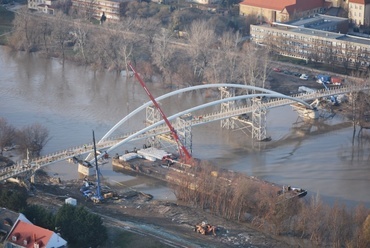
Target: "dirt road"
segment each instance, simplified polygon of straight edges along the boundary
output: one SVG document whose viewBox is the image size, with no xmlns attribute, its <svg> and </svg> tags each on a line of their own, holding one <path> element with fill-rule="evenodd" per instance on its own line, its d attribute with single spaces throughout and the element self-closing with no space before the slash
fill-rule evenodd
<svg viewBox="0 0 370 248">
<path fill-rule="evenodd" d="M 287 244 L 261 232 L 255 230 L 246 224 L 229 221 L 214 215 L 206 210 L 202 210 L 176 203 L 151 200 L 139 194 L 128 199 L 109 200 L 105 203 L 96 205 L 90 201 L 86 201 L 79 191 L 80 181 L 69 181 L 54 185 L 46 185 L 45 182 L 35 185 L 34 195 L 29 198 L 29 203 L 42 205 L 52 211 L 56 211 L 57 208 L 63 204 L 65 198 L 70 197 L 77 199 L 78 204 L 84 206 L 93 212 L 102 216 L 105 225 L 109 228 L 116 228 L 142 235 L 152 237 L 169 247 L 290 247 Z M 209 235 L 204 235 L 194 232 L 194 225 L 203 221 L 217 226 L 217 236 Z"/>
</svg>

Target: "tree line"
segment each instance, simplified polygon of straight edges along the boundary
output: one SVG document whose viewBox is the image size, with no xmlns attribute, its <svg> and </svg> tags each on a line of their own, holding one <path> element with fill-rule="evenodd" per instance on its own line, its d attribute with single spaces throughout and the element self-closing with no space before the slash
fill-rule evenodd
<svg viewBox="0 0 370 248">
<path fill-rule="evenodd" d="M 317 195 L 310 198 L 294 198 L 288 199 L 278 194 L 269 183 L 253 179 L 243 174 L 221 169 L 203 162 L 198 166 L 192 168 L 184 173 L 172 175 L 173 178 L 179 177 L 180 186 L 174 187 L 175 194 L 180 199 L 200 208 L 208 210 L 215 214 L 230 220 L 234 220 L 243 223 L 248 223 L 259 229 L 271 234 L 307 240 L 318 247 L 370 247 L 370 210 L 361 204 L 352 209 L 336 203 L 332 207 L 325 204 Z M 192 176 L 196 173 L 196 177 Z"/>
<path fill-rule="evenodd" d="M 14 30 L 8 38 L 8 44 L 15 49 L 30 52 L 38 52 L 47 56 L 61 57 L 62 62 L 66 59 L 76 61 L 77 63 L 90 65 L 93 69 L 128 70 L 127 64 L 130 60 L 146 80 L 150 80 L 153 75 L 161 75 L 164 84 L 189 85 L 208 83 L 238 83 L 264 87 L 267 79 L 269 62 L 269 51 L 265 49 L 259 49 L 251 44 L 243 42 L 241 35 L 227 17 L 195 13 L 194 9 L 187 9 L 172 11 L 160 8 L 155 14 L 131 14 L 135 6 L 139 9 L 148 3 L 136 3 L 128 4 L 125 14 L 119 22 L 106 22 L 102 25 L 94 25 L 83 18 L 76 18 L 72 15 L 66 15 L 61 12 L 56 13 L 53 17 L 29 13 L 26 9 L 17 12 L 14 22 Z M 245 19 L 236 19 L 237 26 L 247 26 Z M 178 30 L 183 30 L 184 36 L 180 38 Z"/>
<path fill-rule="evenodd" d="M 2 155 L 5 148 L 8 147 L 12 147 L 16 146 L 18 150 L 23 157 L 29 156 L 29 158 L 35 157 L 39 157 L 42 149 L 47 143 L 49 140 L 49 133 L 48 129 L 39 123 L 36 123 L 28 125 L 19 129 L 17 129 L 10 124 L 8 122 L 5 118 L 0 117 L 0 155 Z"/>
</svg>

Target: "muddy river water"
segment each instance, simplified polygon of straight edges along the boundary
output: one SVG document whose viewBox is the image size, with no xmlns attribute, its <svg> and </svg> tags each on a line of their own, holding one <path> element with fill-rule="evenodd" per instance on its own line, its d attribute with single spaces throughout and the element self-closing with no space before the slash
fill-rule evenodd
<svg viewBox="0 0 370 248">
<path fill-rule="evenodd" d="M 289 105 L 269 110 L 267 118 L 267 133 L 273 140 L 269 142 L 252 142 L 245 129 L 221 130 L 219 122 L 200 126 L 193 128 L 193 157 L 210 160 L 221 167 L 242 172 L 284 185 L 298 186 L 307 189 L 310 197 L 320 195 L 325 202 L 332 203 L 336 201 L 352 206 L 362 202 L 370 208 L 370 141 L 356 139 L 352 143 L 352 128 L 347 120 L 338 115 L 332 118 L 311 123 L 297 122 L 297 114 Z M 149 100 L 139 83 L 132 79 L 126 80 L 123 74 L 103 71 L 95 72 L 90 69 L 67 62 L 63 66 L 58 59 L 45 59 L 32 54 L 10 52 L 6 47 L 0 47 L 0 117 L 6 118 L 8 122 L 18 128 L 38 122 L 47 127 L 51 138 L 41 153 L 46 154 L 91 142 L 93 129 L 98 140 L 102 137 L 112 126 L 129 113 Z M 136 178 L 115 172 L 110 164 L 104 164 L 101 169 L 104 178 L 113 182 L 120 182 L 153 194 L 156 198 L 174 198 L 173 193 L 165 185 L 153 180 Z M 160 102 L 162 107 L 168 116 L 183 110 L 218 98 L 203 91 L 187 93 Z M 47 167 L 51 174 L 56 173 L 62 179 L 78 178 L 77 166 L 64 162 Z M 144 126 L 145 113 L 143 112 L 131 119 L 114 134 L 130 132 Z M 159 96 L 171 90 L 161 88 L 159 83 L 152 82 L 147 84 L 155 97 Z M 144 141 L 121 146 L 115 152 L 120 153 L 134 147 L 141 147 Z M 218 107 L 204 110 L 210 112 Z"/>
</svg>

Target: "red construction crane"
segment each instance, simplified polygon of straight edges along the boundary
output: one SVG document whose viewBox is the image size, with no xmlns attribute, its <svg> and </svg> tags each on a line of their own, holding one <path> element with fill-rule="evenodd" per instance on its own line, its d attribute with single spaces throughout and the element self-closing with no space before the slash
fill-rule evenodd
<svg viewBox="0 0 370 248">
<path fill-rule="evenodd" d="M 178 147 L 178 149 L 181 159 L 185 160 L 185 162 L 191 162 L 192 157 L 188 150 L 186 148 L 181 142 L 178 136 L 176 131 L 171 124 L 162 110 L 160 106 L 152 95 L 144 82 L 139 75 L 135 70 L 131 64 L 130 62 L 128 65 L 131 69 L 133 72 L 135 76 L 142 86 L 154 105 L 160 113 L 161 116 L 170 130 L 172 136 L 176 142 Z"/>
</svg>

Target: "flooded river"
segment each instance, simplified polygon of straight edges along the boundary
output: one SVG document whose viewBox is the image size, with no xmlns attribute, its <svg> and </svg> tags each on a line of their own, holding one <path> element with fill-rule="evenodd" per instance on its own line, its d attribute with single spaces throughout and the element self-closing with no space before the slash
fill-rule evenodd
<svg viewBox="0 0 370 248">
<path fill-rule="evenodd" d="M 193 156 L 202 159 L 209 159 L 221 167 L 243 172 L 280 184 L 302 187 L 310 191 L 308 197 L 318 194 L 327 202 L 332 203 L 338 201 L 351 206 L 363 202 L 370 208 L 370 144 L 364 140 L 352 142 L 352 128 L 349 122 L 339 116 L 309 124 L 301 122 L 297 123 L 297 114 L 289 106 L 269 110 L 267 118 L 267 134 L 273 138 L 271 142 L 254 142 L 244 133 L 246 129 L 228 130 L 221 130 L 219 122 L 193 128 Z M 38 122 L 47 127 L 51 138 L 42 152 L 46 154 L 91 142 L 93 129 L 98 139 L 104 135 L 112 126 L 129 113 L 149 100 L 139 83 L 132 79 L 126 81 L 123 75 L 111 72 L 94 72 L 88 68 L 77 66 L 69 62 L 63 66 L 58 59 L 45 59 L 33 54 L 13 53 L 4 47 L 0 47 L 0 116 L 6 118 L 8 122 L 18 128 Z M 140 179 L 114 172 L 110 164 L 106 164 L 101 167 L 104 178 L 113 182 L 125 183 L 150 193 L 159 198 L 174 198 L 173 193 L 160 182 Z M 165 114 L 171 115 L 190 107 L 215 99 L 205 97 L 206 93 L 200 91 L 190 94 L 184 94 L 161 102 Z M 49 173 L 56 173 L 63 179 L 78 178 L 77 166 L 63 162 L 48 167 Z M 116 134 L 130 132 L 144 126 L 145 113 L 143 112 L 126 123 Z M 169 91 L 160 87 L 160 83 L 147 83 L 155 98 Z M 124 150 L 142 146 L 143 141 L 117 148 L 117 152 L 122 154 Z"/>
</svg>

